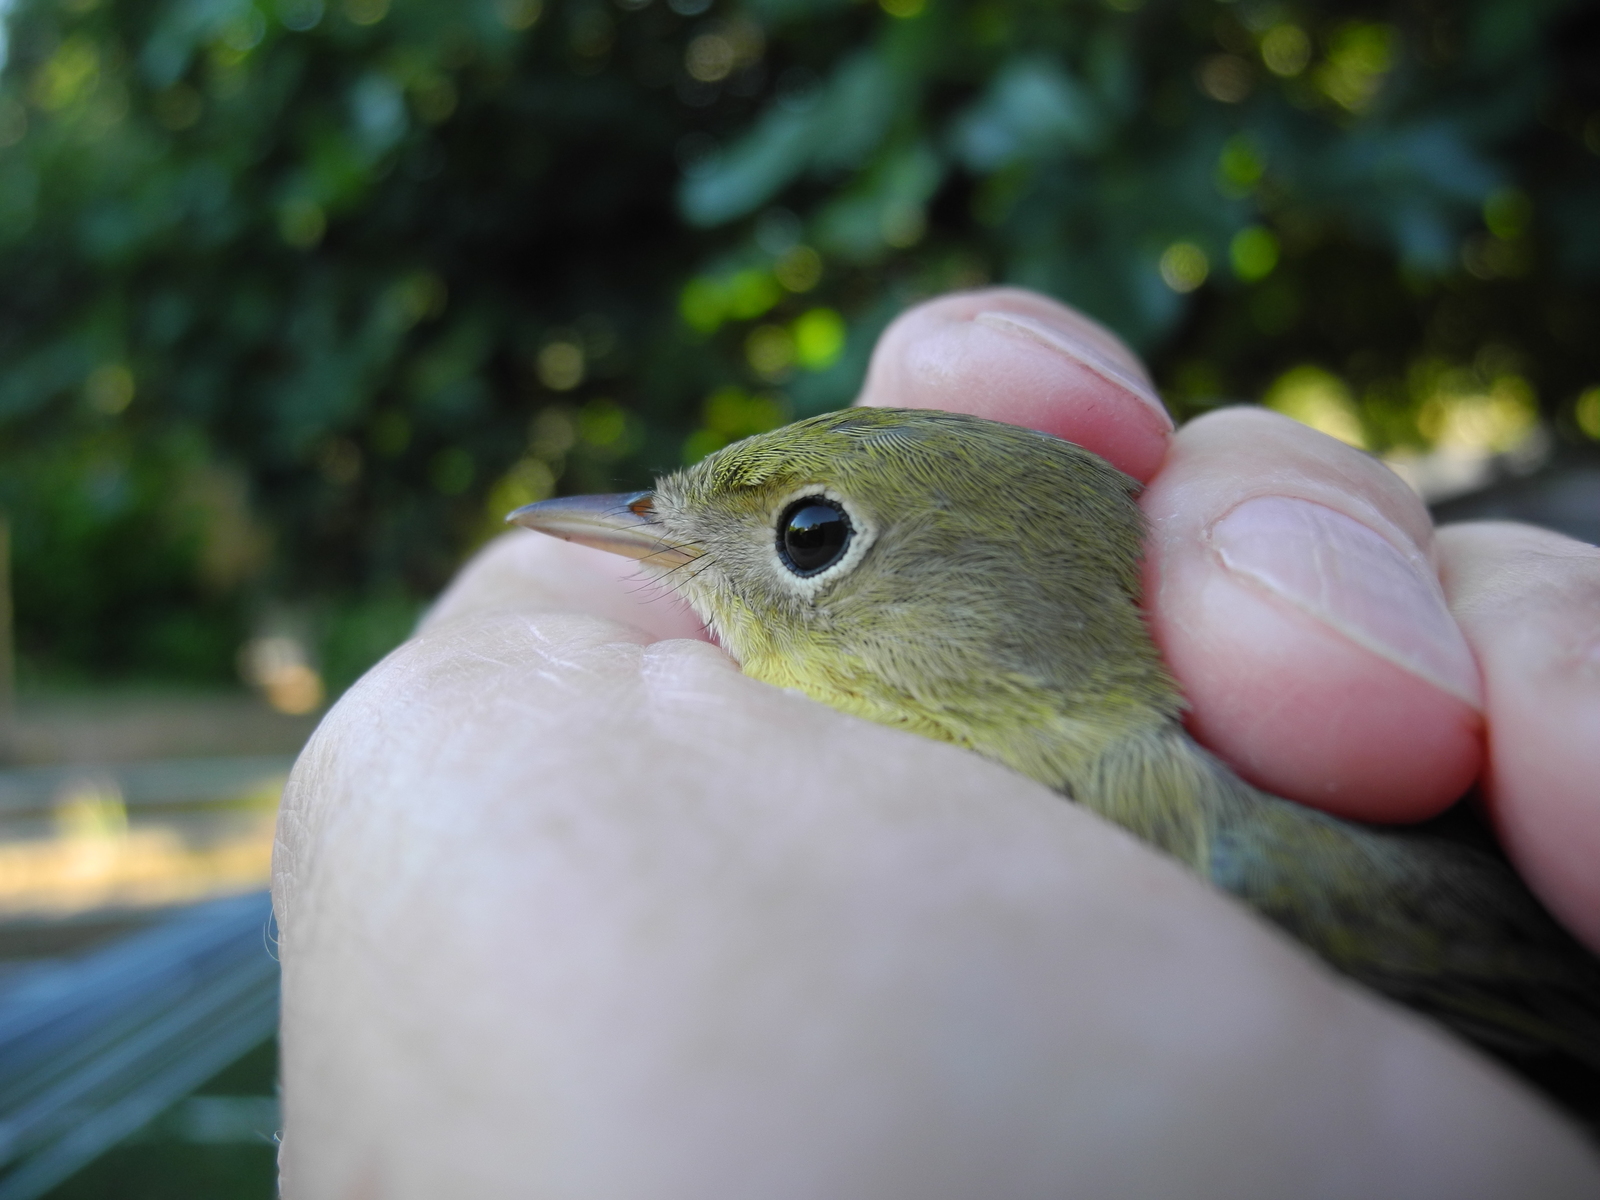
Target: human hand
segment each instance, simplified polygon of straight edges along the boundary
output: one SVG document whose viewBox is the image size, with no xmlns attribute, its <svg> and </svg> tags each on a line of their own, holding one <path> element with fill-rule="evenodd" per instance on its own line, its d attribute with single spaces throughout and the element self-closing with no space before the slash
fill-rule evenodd
<svg viewBox="0 0 1600 1200">
<path fill-rule="evenodd" d="M 277 870 L 285 972 L 286 1195 L 850 1196 L 1595 1194 L 1600 1177 L 1578 1137 L 1518 1085 L 1440 1032 L 1345 984 L 1197 879 L 1040 787 L 959 750 L 863 723 L 741 677 L 689 617 L 610 555 L 514 533 L 470 566 L 413 640 L 344 698 L 309 747 L 286 798 Z M 1477 771 L 1478 720 L 1459 653 L 1435 635 L 1425 678 L 1261 591 L 1262 562 L 1218 566 L 1213 527 L 1247 495 L 1295 495 L 1345 513 L 1398 549 L 1426 547 L 1425 514 L 1365 459 L 1263 415 L 1223 414 L 1186 427 L 1159 473 L 1169 428 L 1127 352 L 1056 305 L 1020 292 L 952 296 L 909 313 L 883 339 L 864 397 L 869 402 L 958 408 L 1071 435 L 1152 484 L 1152 623 L 1196 707 L 1196 728 L 1249 773 L 1286 794 L 1350 803 L 1366 779 L 1395 784 L 1379 815 L 1416 815 L 1449 801 L 1438 773 Z M 1360 726 L 1362 716 L 1387 700 L 1416 724 L 1409 738 Z M 1492 588 L 1464 568 L 1450 579 L 1497 630 Z M 1272 652 L 1239 661 L 1257 629 Z M 1404 780 L 1439 792 L 1417 805 Z M 1498 561 L 1467 546 L 1461 562 Z"/>
<path fill-rule="evenodd" d="M 1192 707 L 1190 729 L 1248 780 L 1269 791 L 1355 820 L 1412 823 L 1441 813 L 1481 776 L 1491 816 L 1514 863 L 1549 909 L 1600 952 L 1600 550 L 1547 531 L 1506 523 L 1471 523 L 1436 531 L 1420 499 L 1379 461 L 1286 418 L 1253 407 L 1217 411 L 1174 432 L 1136 360 L 1108 334 L 1069 309 L 1032 293 L 1000 289 L 944 298 L 905 314 L 881 340 L 863 402 L 959 409 L 1052 432 L 1089 447 L 1149 486 L 1140 501 L 1152 525 L 1145 598 L 1154 634 Z"/>
</svg>

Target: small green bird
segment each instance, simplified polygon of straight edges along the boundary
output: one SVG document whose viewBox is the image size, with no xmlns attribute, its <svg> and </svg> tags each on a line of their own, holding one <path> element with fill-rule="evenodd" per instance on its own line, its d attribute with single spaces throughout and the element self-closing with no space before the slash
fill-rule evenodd
<svg viewBox="0 0 1600 1200">
<path fill-rule="evenodd" d="M 1138 605 L 1143 518 L 1133 499 L 1140 485 L 1088 451 L 1046 434 L 969 416 L 931 411 L 864 408 L 832 413 L 744 440 L 660 481 L 652 492 L 548 500 L 518 510 L 507 518 L 530 528 L 639 559 L 679 591 L 748 676 L 794 688 L 845 712 L 966 747 L 1040 782 L 1144 839 L 1251 906 L 1353 978 L 1448 1025 L 1594 1117 L 1600 1090 L 1600 965 L 1549 917 L 1500 858 L 1462 842 L 1356 824 L 1259 792 L 1191 740 L 1179 722 L 1184 702 L 1152 643 Z"/>
</svg>

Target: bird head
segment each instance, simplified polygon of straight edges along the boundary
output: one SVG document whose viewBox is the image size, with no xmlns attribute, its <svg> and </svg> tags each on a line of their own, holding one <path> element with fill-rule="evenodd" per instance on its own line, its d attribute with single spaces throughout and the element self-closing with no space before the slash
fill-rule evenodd
<svg viewBox="0 0 1600 1200">
<path fill-rule="evenodd" d="M 977 749 L 1036 777 L 1060 783 L 1059 747 L 1081 756 L 1130 729 L 1170 720 L 1180 705 L 1137 609 L 1143 520 L 1132 499 L 1139 485 L 1081 447 L 1043 433 L 965 415 L 923 410 L 855 408 L 820 416 L 732 444 L 638 494 L 548 500 L 519 509 L 508 518 L 531 528 L 633 557 L 687 600 L 720 644 L 756 679 L 799 690 L 848 712 Z"/>
</svg>

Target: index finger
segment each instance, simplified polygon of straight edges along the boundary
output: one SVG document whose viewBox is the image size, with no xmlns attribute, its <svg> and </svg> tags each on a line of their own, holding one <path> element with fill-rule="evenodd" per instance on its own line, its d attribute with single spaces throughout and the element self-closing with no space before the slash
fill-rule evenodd
<svg viewBox="0 0 1600 1200">
<path fill-rule="evenodd" d="M 1089 449 L 1143 483 L 1153 478 L 1165 456 L 1174 425 L 1141 364 L 1108 329 L 1054 300 L 1018 289 L 998 288 L 949 295 L 913 308 L 896 319 L 879 339 L 858 405 L 921 408 L 967 413 L 1049 433 Z"/>
</svg>

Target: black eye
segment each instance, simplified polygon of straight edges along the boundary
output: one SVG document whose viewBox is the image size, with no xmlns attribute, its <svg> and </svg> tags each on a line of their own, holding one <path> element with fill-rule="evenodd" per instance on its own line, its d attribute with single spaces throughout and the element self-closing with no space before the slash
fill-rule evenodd
<svg viewBox="0 0 1600 1200">
<path fill-rule="evenodd" d="M 777 524 L 777 546 L 780 557 L 791 571 L 802 577 L 814 575 L 833 565 L 844 555 L 853 532 L 848 516 L 839 504 L 821 497 L 807 497 L 794 502 L 785 509 Z"/>
</svg>

